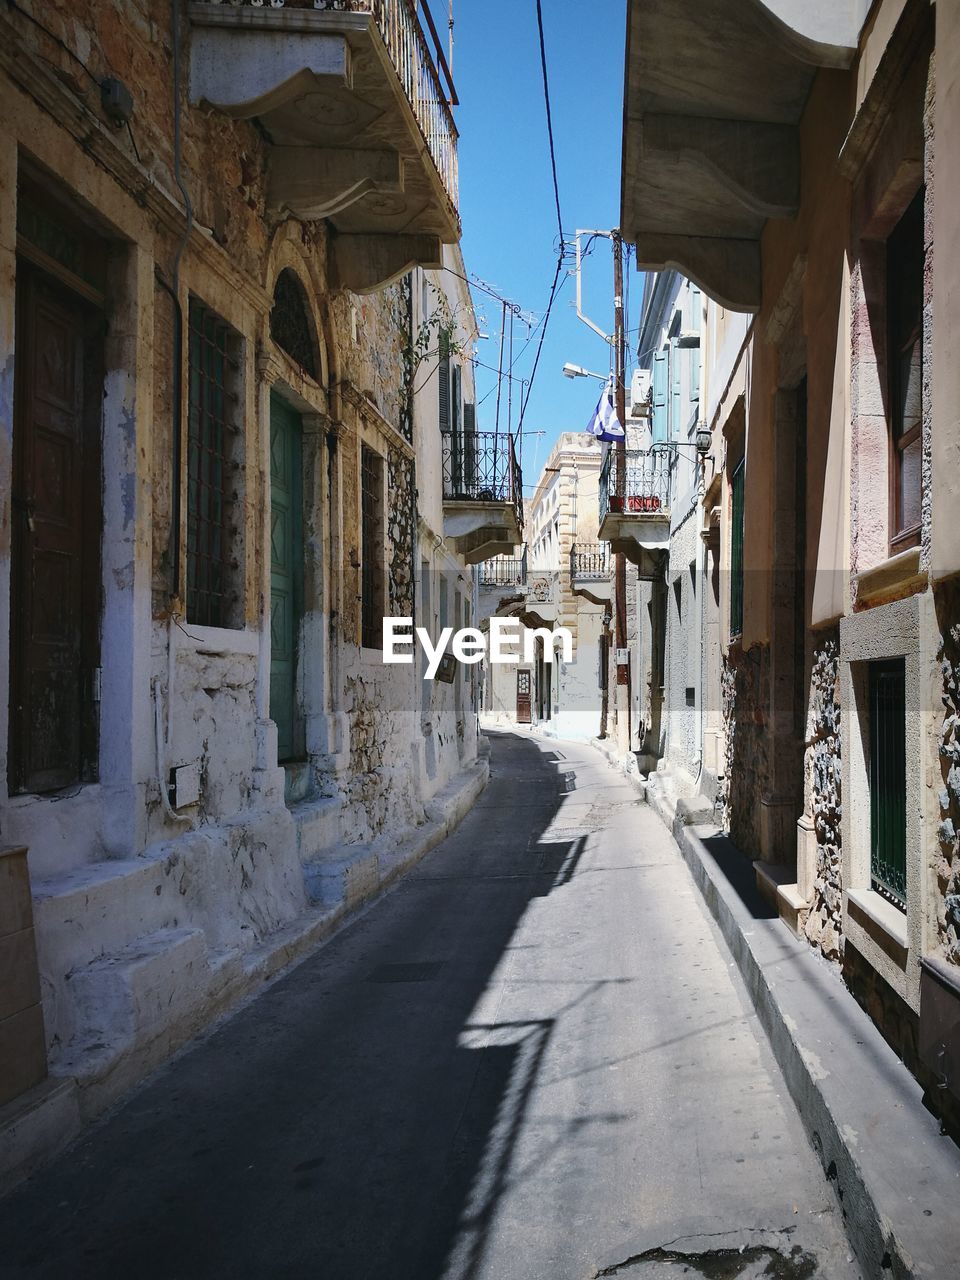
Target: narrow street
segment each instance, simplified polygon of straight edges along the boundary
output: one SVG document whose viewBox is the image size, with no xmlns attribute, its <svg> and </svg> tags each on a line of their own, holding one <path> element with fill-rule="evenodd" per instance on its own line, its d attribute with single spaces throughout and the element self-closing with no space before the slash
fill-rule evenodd
<svg viewBox="0 0 960 1280">
<path fill-rule="evenodd" d="M 163 1069 L 70 1151 L 0 1204 L 0 1276 L 102 1278 L 316 1277 L 325 1280 L 582 1280 L 603 1275 L 856 1276 L 834 1197 L 817 1164 L 734 967 L 672 842 L 633 789 L 588 746 L 493 734 L 491 784 L 455 834 L 343 933 Z"/>
</svg>

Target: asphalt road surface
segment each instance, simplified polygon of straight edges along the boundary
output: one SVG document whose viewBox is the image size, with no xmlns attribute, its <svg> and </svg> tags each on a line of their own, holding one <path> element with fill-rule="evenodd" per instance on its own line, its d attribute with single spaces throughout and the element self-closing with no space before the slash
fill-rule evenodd
<svg viewBox="0 0 960 1280">
<path fill-rule="evenodd" d="M 674 845 L 633 789 L 588 746 L 547 743 L 520 733 L 493 735 L 492 782 L 459 829 L 365 915 L 170 1064 L 54 1163 L 0 1204 L 0 1277 L 128 1280 L 591 1280 L 595 1277 L 857 1277 L 832 1190 L 815 1159 L 737 973 Z"/>
</svg>

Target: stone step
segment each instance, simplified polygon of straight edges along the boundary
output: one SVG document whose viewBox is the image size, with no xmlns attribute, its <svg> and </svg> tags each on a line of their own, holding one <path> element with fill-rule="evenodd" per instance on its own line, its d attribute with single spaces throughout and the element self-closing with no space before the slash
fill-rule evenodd
<svg viewBox="0 0 960 1280">
<path fill-rule="evenodd" d="M 129 1081 L 141 1077 L 210 1020 L 243 977 L 243 961 L 239 949 L 210 953 L 202 930 L 194 928 L 167 928 L 145 935 L 121 950 L 108 954 L 72 971 L 69 978 L 75 1034 L 51 1064 L 57 1075 L 74 1077 L 85 1092 L 109 1080 L 108 1093 L 112 1095 Z"/>
<path fill-rule="evenodd" d="M 753 865 L 758 890 L 771 907 L 776 909 L 778 904 L 778 890 L 780 886 L 796 880 L 796 870 L 784 864 L 776 864 L 758 860 L 754 860 Z"/>
<path fill-rule="evenodd" d="M 773 864 L 758 860 L 753 863 L 757 887 L 764 898 L 797 937 L 801 936 L 811 905 L 801 896 L 797 883 L 797 869 L 784 864 Z"/>
<path fill-rule="evenodd" d="M 135 938 L 170 924 L 182 907 L 176 852 L 161 850 L 138 858 L 105 860 L 79 867 L 68 874 L 32 883 L 34 917 L 42 968 L 49 972 L 95 959 L 98 954 L 120 950 Z"/>
</svg>

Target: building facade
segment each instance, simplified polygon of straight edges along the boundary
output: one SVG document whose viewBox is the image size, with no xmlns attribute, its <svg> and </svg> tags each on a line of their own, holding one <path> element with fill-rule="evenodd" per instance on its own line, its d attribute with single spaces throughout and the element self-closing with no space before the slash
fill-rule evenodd
<svg viewBox="0 0 960 1280">
<path fill-rule="evenodd" d="M 697 536 L 705 550 L 697 577 L 702 604 L 701 790 L 743 853 L 757 862 L 758 881 L 787 924 L 830 959 L 943 1112 L 955 1116 L 960 1086 L 960 944 L 955 730 L 958 612 L 958 371 L 954 356 L 958 227 L 955 147 L 960 26 L 954 5 L 896 0 L 828 5 L 722 3 L 710 7 L 708 42 L 687 40 L 688 7 L 671 0 L 629 5 L 622 226 L 642 269 L 686 275 L 707 294 L 699 413 L 712 438 L 702 471 Z"/>
<path fill-rule="evenodd" d="M 532 498 L 527 503 L 523 557 L 519 560 L 491 560 L 481 571 L 482 616 L 515 617 L 521 622 L 520 645 L 526 632 L 563 627 L 572 635 L 573 661 L 545 661 L 543 642 L 535 638 L 536 655 L 532 661 L 487 666 L 485 712 L 492 724 L 529 723 L 550 736 L 588 741 L 602 733 L 609 644 L 611 565 L 606 546 L 598 540 L 598 484 L 604 453 L 599 441 L 585 433 L 564 432 L 559 436 L 538 478 Z"/>
<path fill-rule="evenodd" d="M 0 916 L 18 982 L 0 1012 L 0 1105 L 20 1106 L 10 1160 L 29 1157 L 28 1111 L 44 1078 L 62 1137 L 396 874 L 418 831 L 467 802 L 486 776 L 477 758 L 476 682 L 428 683 L 417 666 L 384 666 L 380 644 L 384 615 L 410 617 L 432 629 L 475 618 L 474 564 L 519 540 L 519 475 L 509 436 L 489 447 L 476 431 L 471 355 L 476 328 L 458 245 L 457 137 L 444 63 L 406 4 L 151 5 L 73 1 L 4 14 L 0 82 L 6 125 L 0 145 L 0 462 L 4 500 L 0 538 L 0 665 L 9 695 L 0 700 L 0 868 L 14 908 Z M 473 481 L 448 461 L 472 457 Z"/>
</svg>

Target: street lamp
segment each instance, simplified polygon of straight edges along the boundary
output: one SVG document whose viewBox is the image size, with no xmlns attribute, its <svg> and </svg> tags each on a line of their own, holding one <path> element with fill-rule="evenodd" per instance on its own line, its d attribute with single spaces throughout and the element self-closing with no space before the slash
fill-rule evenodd
<svg viewBox="0 0 960 1280">
<path fill-rule="evenodd" d="M 607 382 L 611 379 L 609 374 L 600 374 L 586 369 L 568 362 L 563 365 L 562 371 L 564 376 L 570 379 L 575 379 L 581 377 L 587 377 L 594 378 L 603 382 Z"/>
<path fill-rule="evenodd" d="M 694 441 L 666 441 L 656 442 L 651 446 L 653 450 L 664 449 L 677 451 L 684 448 L 694 448 L 699 458 L 705 458 L 709 453 L 712 443 L 712 434 L 709 428 L 704 426 L 697 429 L 695 434 Z"/>
</svg>

